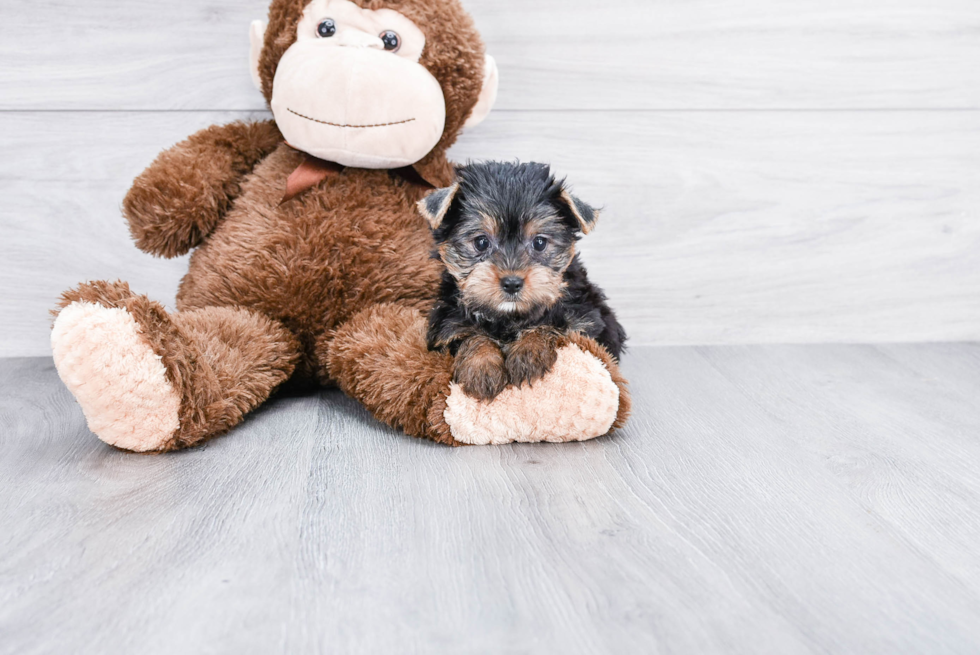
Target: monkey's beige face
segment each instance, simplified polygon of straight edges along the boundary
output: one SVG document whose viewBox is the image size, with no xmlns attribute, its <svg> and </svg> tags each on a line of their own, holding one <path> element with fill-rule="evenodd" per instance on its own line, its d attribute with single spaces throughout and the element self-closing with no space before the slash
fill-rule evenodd
<svg viewBox="0 0 980 655">
<path fill-rule="evenodd" d="M 417 163 L 437 144 L 444 130 L 446 114 L 445 98 L 438 82 L 419 62 L 426 40 L 418 26 L 398 12 L 389 9 L 365 10 L 347 0 L 313 0 L 306 8 L 298 27 L 297 40 L 280 59 L 274 81 L 271 107 L 278 126 L 289 144 L 309 154 L 347 166 L 366 168 L 395 168 Z"/>
</svg>

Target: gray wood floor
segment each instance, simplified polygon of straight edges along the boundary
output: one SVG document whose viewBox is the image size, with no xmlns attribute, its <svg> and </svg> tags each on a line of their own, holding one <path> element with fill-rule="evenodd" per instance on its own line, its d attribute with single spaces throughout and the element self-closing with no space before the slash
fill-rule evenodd
<svg viewBox="0 0 980 655">
<path fill-rule="evenodd" d="M 624 360 L 638 408 L 627 430 L 586 444 L 449 449 L 406 438 L 378 425 L 357 405 L 337 392 L 277 398 L 233 433 L 200 449 L 164 456 L 136 456 L 98 443 L 47 359 L 0 359 L 0 653 L 549 653 L 977 653 L 980 640 L 980 344 L 927 345 L 635 348 Z"/>
</svg>

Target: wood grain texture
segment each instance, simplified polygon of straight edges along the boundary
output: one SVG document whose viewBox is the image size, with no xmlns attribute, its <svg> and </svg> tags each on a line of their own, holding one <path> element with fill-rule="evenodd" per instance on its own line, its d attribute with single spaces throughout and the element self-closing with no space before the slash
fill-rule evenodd
<svg viewBox="0 0 980 655">
<path fill-rule="evenodd" d="M 605 208 L 596 231 L 581 243 L 591 274 L 609 293 L 635 344 L 676 343 L 980 340 L 980 114 L 969 112 L 810 113 L 800 112 L 649 113 L 645 112 L 496 114 L 453 149 L 454 158 L 533 159 L 552 162 L 584 199 Z M 6 237 L 0 244 L 0 319 L 4 327 L 0 356 L 47 354 L 48 312 L 60 291 L 87 279 L 126 279 L 138 290 L 171 305 L 186 261 L 158 261 L 134 249 L 118 208 L 131 179 L 161 150 L 206 124 L 249 117 L 249 113 L 0 113 L 0 148 L 9 155 L 0 162 L 0 218 Z"/>
<path fill-rule="evenodd" d="M 637 343 L 861 342 L 979 340 L 980 332 L 980 114 L 971 112 L 768 112 L 654 113 L 635 112 L 555 114 L 500 115 L 453 150 L 456 157 L 521 158 L 553 162 L 584 199 L 605 208 L 595 232 L 582 242 L 581 250 L 591 274 L 605 287 Z"/>
<path fill-rule="evenodd" d="M 648 0 L 541 0 L 531 3 L 514 0 L 466 0 L 467 5 L 501 69 L 500 109 L 830 108 L 980 108 L 980 6 L 973 0 L 797 0 L 791 3 L 757 0 L 739 2 Z M 247 28 L 251 20 L 265 17 L 267 5 L 263 0 L 155 3 L 94 0 L 83 3 L 17 0 L 5 3 L 0 39 L 0 109 L 263 109 L 263 101 L 249 81 Z"/>
<path fill-rule="evenodd" d="M 0 360 L 0 615 L 0 653 L 342 652 L 347 653 L 971 653 L 980 649 L 980 473 L 975 465 L 980 459 L 980 345 L 635 348 L 623 362 L 634 392 L 636 413 L 627 430 L 586 444 L 450 449 L 403 437 L 379 425 L 339 392 L 275 399 L 229 435 L 199 449 L 163 456 L 139 456 L 114 450 L 94 439 L 48 359 Z"/>
</svg>

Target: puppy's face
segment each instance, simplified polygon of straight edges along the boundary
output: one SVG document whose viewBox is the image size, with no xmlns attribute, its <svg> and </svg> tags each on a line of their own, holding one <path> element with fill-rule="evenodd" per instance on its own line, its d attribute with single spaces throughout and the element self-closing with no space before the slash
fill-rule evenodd
<svg viewBox="0 0 980 655">
<path fill-rule="evenodd" d="M 459 182 L 451 188 L 434 192 L 420 203 L 420 209 L 433 226 L 439 256 L 457 283 L 463 304 L 470 310 L 495 315 L 524 315 L 555 305 L 564 289 L 563 274 L 573 259 L 578 232 L 588 232 L 595 223 L 595 211 L 570 195 L 544 165 L 492 163 L 466 166 L 458 170 Z M 589 213 L 589 221 L 580 216 Z"/>
<path fill-rule="evenodd" d="M 525 208 L 521 215 L 505 215 L 489 207 L 467 212 L 449 237 L 438 245 L 439 255 L 450 273 L 457 281 L 465 305 L 472 310 L 504 314 L 512 313 L 527 314 L 538 308 L 548 308 L 560 298 L 563 288 L 562 274 L 573 258 L 575 236 L 548 203 L 540 202 Z"/>
</svg>

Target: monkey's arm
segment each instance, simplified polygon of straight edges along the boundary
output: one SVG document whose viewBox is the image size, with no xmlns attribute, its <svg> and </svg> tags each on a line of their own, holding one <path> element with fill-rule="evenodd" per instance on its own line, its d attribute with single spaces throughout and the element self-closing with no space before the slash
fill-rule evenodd
<svg viewBox="0 0 980 655">
<path fill-rule="evenodd" d="M 136 245 L 142 250 L 151 254 L 169 258 L 184 254 L 197 245 L 216 227 L 241 191 L 240 181 L 264 158 L 277 148 L 283 139 L 273 120 L 261 122 L 237 122 L 222 126 L 213 126 L 200 131 L 161 154 L 135 181 L 123 202 L 123 209 Z"/>
</svg>

